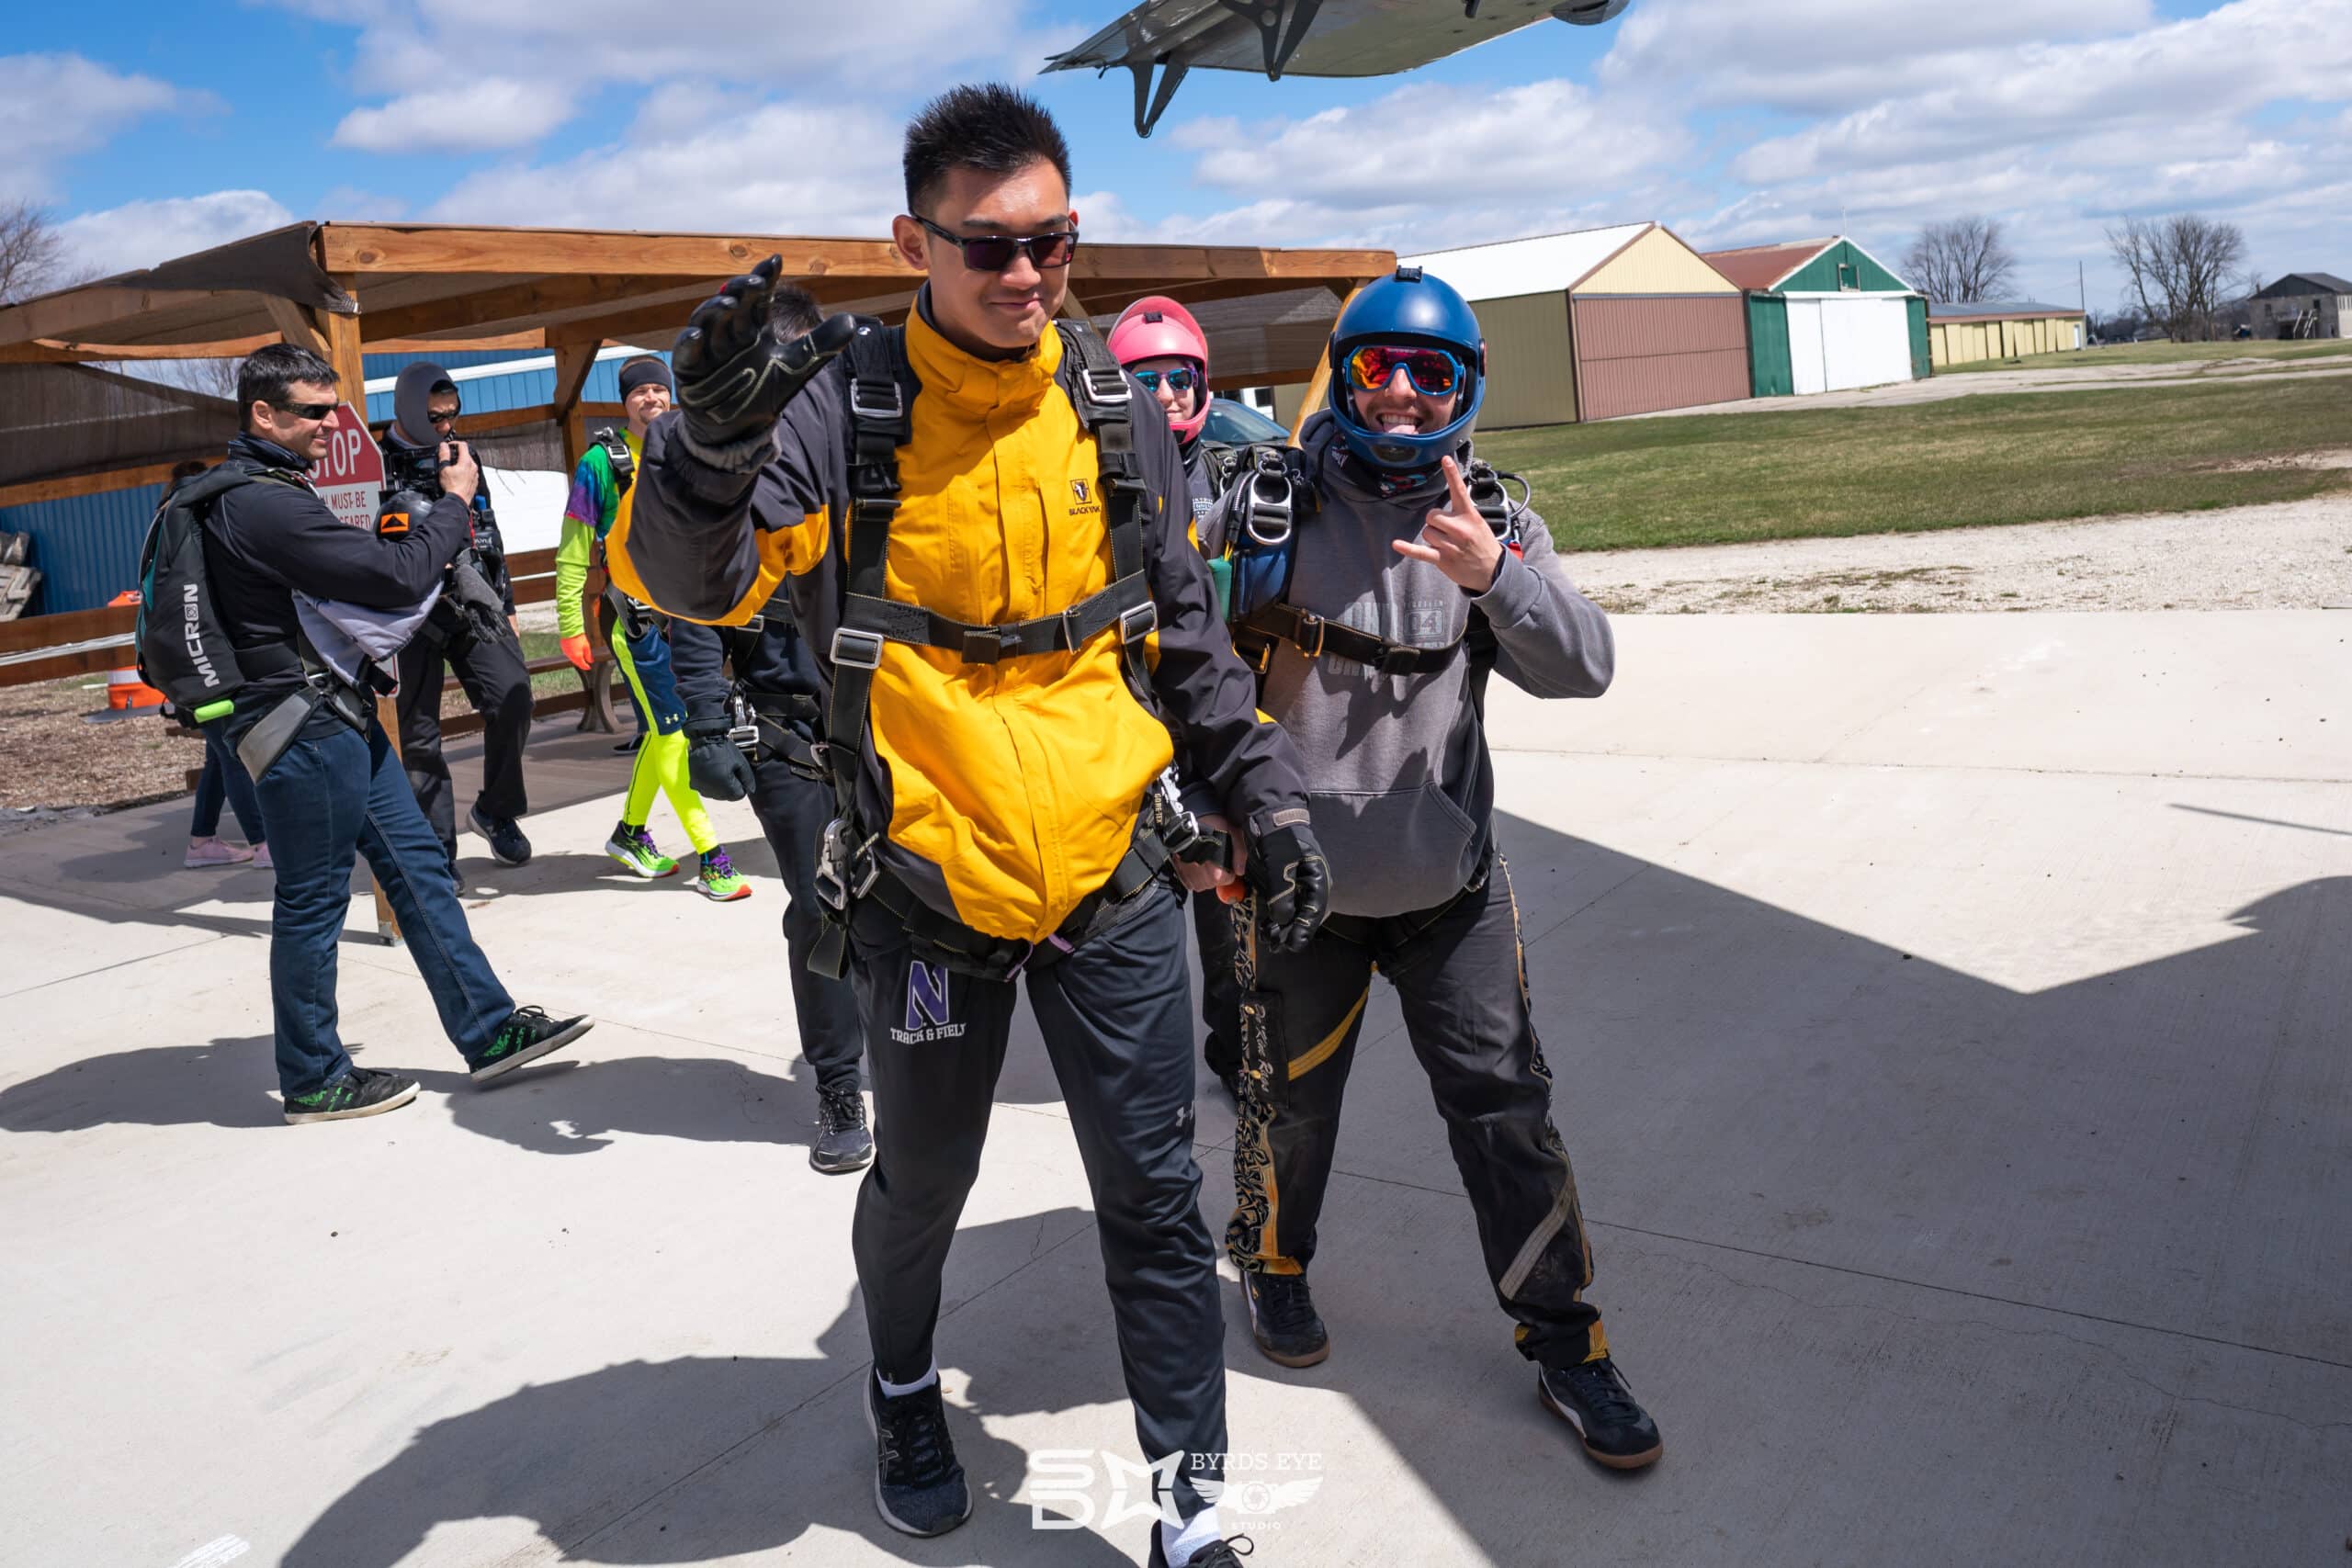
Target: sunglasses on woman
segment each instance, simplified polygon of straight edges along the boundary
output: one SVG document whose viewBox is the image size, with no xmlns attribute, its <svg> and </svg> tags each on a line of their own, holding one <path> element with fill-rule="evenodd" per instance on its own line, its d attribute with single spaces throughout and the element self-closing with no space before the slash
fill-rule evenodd
<svg viewBox="0 0 2352 1568">
<path fill-rule="evenodd" d="M 1463 363 L 1444 351 L 1430 347 L 1374 344 L 1359 347 L 1349 355 L 1346 366 L 1351 381 L 1363 391 L 1377 391 L 1388 386 L 1397 369 L 1403 368 L 1413 389 L 1425 397 L 1442 397 L 1453 393 L 1463 376 Z"/>
<path fill-rule="evenodd" d="M 1017 254 L 1026 254 L 1034 265 L 1042 271 L 1069 265 L 1074 254 L 1079 234 L 1072 229 L 1023 237 L 994 235 L 974 237 L 956 234 L 919 215 L 915 220 L 923 229 L 958 248 L 968 269 L 999 274 L 1011 268 Z"/>
<path fill-rule="evenodd" d="M 1170 389 L 1181 394 L 1192 391 L 1200 384 L 1200 374 L 1191 367 L 1181 367 L 1164 370 L 1135 370 L 1130 372 L 1147 391 L 1157 392 L 1164 379 Z"/>
</svg>

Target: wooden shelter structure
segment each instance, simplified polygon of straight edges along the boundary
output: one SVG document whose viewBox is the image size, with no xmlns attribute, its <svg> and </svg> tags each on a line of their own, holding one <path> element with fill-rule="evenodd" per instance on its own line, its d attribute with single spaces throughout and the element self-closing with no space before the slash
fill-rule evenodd
<svg viewBox="0 0 2352 1568">
<path fill-rule="evenodd" d="M 551 351 L 557 362 L 554 402 L 545 410 L 506 411 L 503 423 L 549 419 L 561 428 L 568 459 L 582 455 L 591 420 L 617 418 L 618 410 L 580 406 L 594 355 L 607 343 L 667 343 L 699 301 L 773 252 L 826 309 L 900 318 L 921 279 L 887 240 L 552 230 L 308 221 L 0 309 L 0 364 L 231 357 L 279 339 L 312 345 L 335 366 L 349 396 L 364 383 L 363 352 L 486 348 Z M 1090 243 L 1080 245 L 1070 269 L 1071 308 L 1106 321 L 1135 297 L 1161 293 L 1193 307 L 1209 336 L 1216 384 L 1227 388 L 1307 378 L 1342 300 L 1356 285 L 1396 265 L 1388 251 Z M 146 481 L 143 471 L 73 476 L 71 463 L 37 479 L 81 479 L 90 491 Z"/>
</svg>

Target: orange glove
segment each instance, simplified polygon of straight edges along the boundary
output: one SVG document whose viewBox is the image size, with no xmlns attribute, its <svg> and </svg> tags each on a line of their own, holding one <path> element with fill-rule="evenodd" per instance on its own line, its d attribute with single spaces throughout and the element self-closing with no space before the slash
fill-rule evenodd
<svg viewBox="0 0 2352 1568">
<path fill-rule="evenodd" d="M 594 650 L 588 638 L 583 634 L 561 637 L 559 644 L 564 656 L 575 669 L 583 673 L 591 671 L 594 660 Z"/>
</svg>

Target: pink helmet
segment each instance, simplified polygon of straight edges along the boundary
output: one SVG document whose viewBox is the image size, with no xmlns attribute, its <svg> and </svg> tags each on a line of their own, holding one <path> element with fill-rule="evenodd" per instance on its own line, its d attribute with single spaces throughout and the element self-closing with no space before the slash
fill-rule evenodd
<svg viewBox="0 0 2352 1568">
<path fill-rule="evenodd" d="M 1107 345 L 1123 367 L 1159 357 L 1176 356 L 1194 361 L 1204 379 L 1195 411 L 1190 418 L 1169 422 L 1179 441 L 1188 443 L 1197 436 L 1205 421 L 1211 400 L 1206 385 L 1208 352 L 1204 334 L 1184 306 L 1163 296 L 1149 296 L 1136 301 L 1124 310 L 1107 335 Z"/>
</svg>

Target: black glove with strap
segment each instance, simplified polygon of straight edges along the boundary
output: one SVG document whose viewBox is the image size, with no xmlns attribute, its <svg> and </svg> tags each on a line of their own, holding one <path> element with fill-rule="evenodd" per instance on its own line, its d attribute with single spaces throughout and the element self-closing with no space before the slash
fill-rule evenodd
<svg viewBox="0 0 2352 1568">
<path fill-rule="evenodd" d="M 770 326 L 771 298 L 782 269 L 781 255 L 772 255 L 748 274 L 731 279 L 719 295 L 697 308 L 673 349 L 673 370 L 685 446 L 703 460 L 729 471 L 744 471 L 765 458 L 774 425 L 786 404 L 854 337 L 854 319 L 842 313 L 830 317 L 806 336 L 781 342 Z"/>
<path fill-rule="evenodd" d="M 1309 827 L 1303 824 L 1275 829 L 1254 841 L 1244 875 L 1258 898 L 1258 919 L 1265 939 L 1278 949 L 1295 953 L 1304 950 L 1323 922 L 1329 908 L 1329 874 L 1327 861 Z"/>
<path fill-rule="evenodd" d="M 688 739 L 688 770 L 690 785 L 704 797 L 732 801 L 743 799 L 755 785 L 755 772 L 749 758 L 729 737 L 727 722 L 722 718 L 689 719 L 684 728 Z"/>
</svg>

